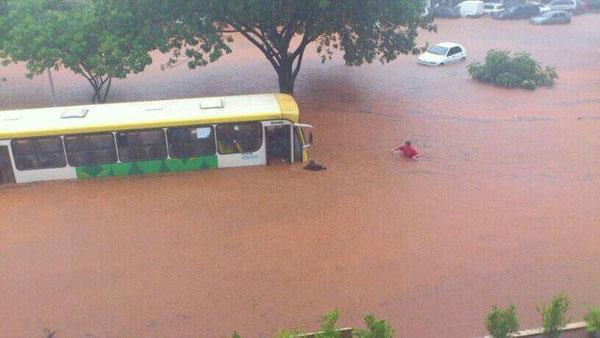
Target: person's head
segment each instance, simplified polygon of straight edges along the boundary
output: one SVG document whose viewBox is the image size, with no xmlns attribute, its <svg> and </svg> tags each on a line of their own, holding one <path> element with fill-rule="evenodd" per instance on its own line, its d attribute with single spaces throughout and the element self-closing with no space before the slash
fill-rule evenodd
<svg viewBox="0 0 600 338">
<path fill-rule="evenodd" d="M 407 141 L 409 140 L 405 141 L 405 145 L 407 146 L 411 146 L 411 141 Z"/>
</svg>

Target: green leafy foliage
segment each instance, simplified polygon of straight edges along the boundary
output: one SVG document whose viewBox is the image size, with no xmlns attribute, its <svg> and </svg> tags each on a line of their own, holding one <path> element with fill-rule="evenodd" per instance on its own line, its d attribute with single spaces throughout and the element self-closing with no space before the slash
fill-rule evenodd
<svg viewBox="0 0 600 338">
<path fill-rule="evenodd" d="M 543 316 L 543 328 L 544 336 L 550 338 L 558 338 L 569 320 L 566 317 L 566 313 L 570 306 L 570 303 L 564 294 L 561 293 L 553 297 L 549 305 L 543 305 L 538 308 L 538 312 Z"/>
<path fill-rule="evenodd" d="M 486 327 L 489 333 L 495 338 L 505 338 L 509 337 L 509 334 L 517 330 L 519 326 L 519 322 L 516 315 L 516 309 L 514 305 L 512 305 L 505 309 L 498 308 L 497 306 L 493 306 L 492 310 L 488 314 L 485 321 Z"/>
<path fill-rule="evenodd" d="M 394 337 L 394 331 L 387 321 L 383 320 L 378 320 L 371 314 L 369 314 L 364 317 L 364 322 L 367 327 L 367 330 L 356 330 L 353 335 L 359 338 L 390 338 Z"/>
<path fill-rule="evenodd" d="M 377 320 L 373 315 L 369 314 L 364 317 L 364 322 L 367 328 L 364 330 L 353 330 L 353 336 L 360 338 L 390 338 L 394 337 L 394 331 L 387 321 L 383 320 Z M 339 313 L 338 308 L 322 316 L 320 332 L 314 334 L 316 338 L 340 338 L 342 335 L 342 330 L 336 328 L 336 324 L 339 317 Z M 274 338 L 295 338 L 303 335 L 295 330 L 281 330 L 274 335 Z M 239 333 L 235 332 L 233 334 L 233 338 L 240 338 Z"/>
<path fill-rule="evenodd" d="M 418 52 L 415 41 L 418 27 L 435 30 L 430 17 L 420 18 L 424 5 L 424 0 L 304 0 L 300 1 L 278 0 L 239 0 L 235 1 L 209 0 L 184 1 L 179 0 L 145 0 L 146 7 L 154 11 L 144 16 L 157 18 L 163 28 L 164 38 L 159 48 L 164 52 L 172 51 L 171 64 L 181 57 L 186 57 L 190 68 L 206 65 L 217 60 L 223 55 L 232 52 L 230 45 L 234 36 L 243 36 L 262 52 L 278 74 L 280 91 L 292 93 L 306 47 L 312 43 L 317 45 L 316 50 L 323 62 L 332 59 L 335 50 L 341 51 L 346 65 L 357 66 L 377 60 L 383 63 L 390 62 L 402 54 Z"/>
<path fill-rule="evenodd" d="M 551 87 L 558 76 L 554 68 L 547 66 L 543 69 L 538 62 L 532 59 L 530 55 L 526 53 L 517 53 L 512 57 L 508 51 L 492 49 L 487 53 L 484 65 L 477 62 L 469 64 L 467 68 L 471 77 L 476 80 L 509 88 L 514 88 L 518 87 L 530 90 L 534 90 L 538 86 L 542 86 Z"/>
<path fill-rule="evenodd" d="M 335 325 L 339 317 L 339 309 L 334 310 L 327 313 L 322 317 L 321 328 L 321 332 L 316 334 L 315 338 L 341 338 L 341 333 L 337 329 Z"/>
<path fill-rule="evenodd" d="M 240 334 L 236 331 L 234 331 L 232 335 L 232 338 L 241 338 Z"/>
<path fill-rule="evenodd" d="M 593 333 L 600 332 L 600 307 L 596 307 L 594 308 L 590 308 L 589 307 L 588 312 L 584 317 L 585 322 L 586 320 L 587 325 L 587 329 L 588 331 Z"/>
<path fill-rule="evenodd" d="M 131 73 L 141 72 L 152 60 L 148 53 L 156 44 L 156 38 L 160 37 L 159 31 L 138 15 L 139 11 L 139 1 L 131 0 L 122 1 L 118 0 L 73 1 L 65 0 L 4 0 L 6 7 L 0 21 L 0 29 L 3 34 L 1 45 L 4 52 L 14 61 L 25 62 L 29 77 L 42 73 L 49 68 L 57 69 L 64 67 L 86 78 L 94 90 L 93 102 L 104 102 L 108 94 L 112 78 L 124 78 Z"/>
</svg>

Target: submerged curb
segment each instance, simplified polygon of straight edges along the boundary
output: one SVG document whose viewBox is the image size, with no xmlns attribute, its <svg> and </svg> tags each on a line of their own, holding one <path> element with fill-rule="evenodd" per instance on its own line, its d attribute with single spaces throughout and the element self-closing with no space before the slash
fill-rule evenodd
<svg viewBox="0 0 600 338">
<path fill-rule="evenodd" d="M 519 331 L 509 336 L 514 338 L 521 337 L 527 337 L 539 335 L 542 335 L 543 331 L 543 328 L 536 328 L 534 329 L 530 329 Z M 562 331 L 576 330 L 579 329 L 586 328 L 587 324 L 583 321 L 580 322 L 570 323 L 566 325 L 564 329 Z M 494 338 L 490 335 L 485 335 L 487 336 L 481 337 L 482 338 Z"/>
</svg>

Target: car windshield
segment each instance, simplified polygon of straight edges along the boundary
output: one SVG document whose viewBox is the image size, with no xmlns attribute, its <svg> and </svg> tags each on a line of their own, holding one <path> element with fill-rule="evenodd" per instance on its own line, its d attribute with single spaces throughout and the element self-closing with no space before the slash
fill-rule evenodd
<svg viewBox="0 0 600 338">
<path fill-rule="evenodd" d="M 446 55 L 446 53 L 448 50 L 448 48 L 442 46 L 436 45 L 430 48 L 429 48 L 428 52 L 433 54 L 440 55 Z"/>
</svg>

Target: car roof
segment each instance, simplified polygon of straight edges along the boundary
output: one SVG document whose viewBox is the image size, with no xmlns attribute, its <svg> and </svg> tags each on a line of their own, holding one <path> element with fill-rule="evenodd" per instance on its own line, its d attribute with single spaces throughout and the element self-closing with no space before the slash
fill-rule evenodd
<svg viewBox="0 0 600 338">
<path fill-rule="evenodd" d="M 436 46 L 439 46 L 449 48 L 457 46 L 462 47 L 460 44 L 452 42 L 444 42 L 436 44 Z"/>
</svg>

